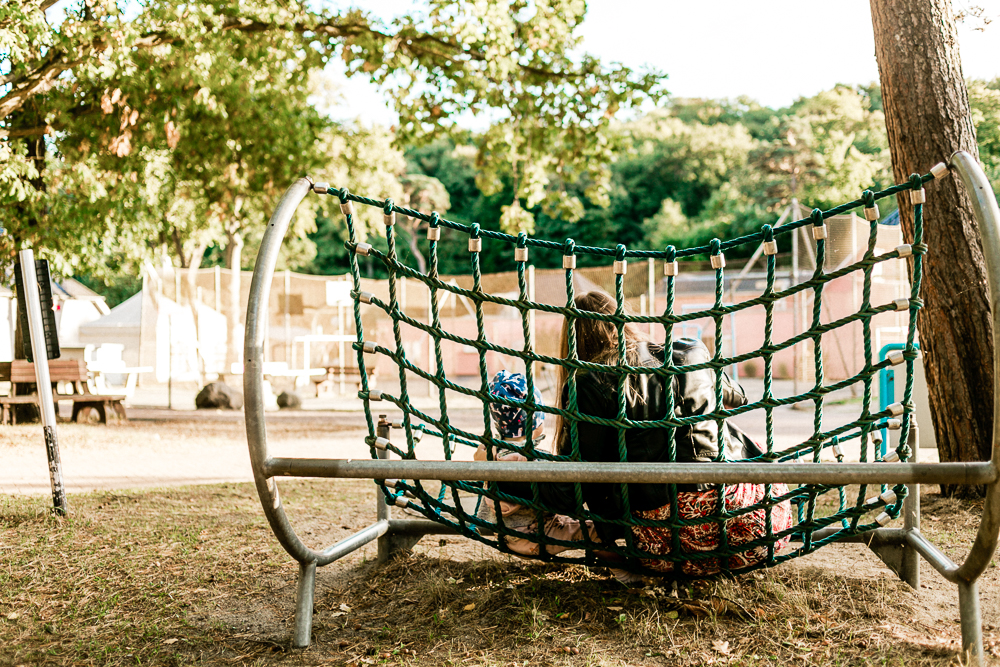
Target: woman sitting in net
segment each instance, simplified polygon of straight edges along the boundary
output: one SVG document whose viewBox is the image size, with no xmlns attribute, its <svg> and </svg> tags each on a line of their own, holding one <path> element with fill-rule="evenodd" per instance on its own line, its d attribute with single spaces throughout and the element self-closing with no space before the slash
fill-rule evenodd
<svg viewBox="0 0 1000 667">
<path fill-rule="evenodd" d="M 726 519 L 714 519 L 720 508 L 720 486 L 703 484 L 677 485 L 677 506 L 680 519 L 705 518 L 705 522 L 680 528 L 680 552 L 691 556 L 719 548 L 721 535 L 720 524 L 725 522 L 727 547 L 734 552 L 723 565 L 718 557 L 678 558 L 682 573 L 691 576 L 708 576 L 723 569 L 738 570 L 757 564 L 768 555 L 767 545 L 738 550 L 740 546 L 766 536 L 768 516 L 772 534 L 788 529 L 793 524 L 790 502 L 775 503 Z M 625 446 L 628 462 L 710 462 L 720 460 L 732 461 L 760 456 L 761 451 L 750 438 L 730 422 L 710 419 L 675 428 L 671 442 L 669 428 L 626 429 Z M 649 374 L 627 375 L 624 389 L 627 419 L 644 421 L 665 419 L 668 391 L 673 393 L 675 418 L 707 415 L 716 411 L 715 370 L 703 369 L 667 377 Z M 671 515 L 670 484 L 629 484 L 628 493 L 629 518 L 619 484 L 583 484 L 583 496 L 591 513 L 610 520 L 629 519 L 668 520 Z M 557 432 L 557 451 L 562 454 L 574 454 L 573 429 L 580 459 L 593 462 L 619 462 L 618 428 L 579 421 L 574 429 L 565 419 Z M 592 371 L 577 371 L 576 380 L 578 413 L 615 420 L 619 417 L 617 375 Z M 579 360 L 612 366 L 619 364 L 617 325 L 603 320 L 576 318 L 574 327 Z M 663 366 L 664 347 L 653 343 L 633 325 L 624 325 L 625 361 L 630 366 Z M 672 554 L 672 536 L 670 527 L 631 527 L 632 544 L 639 550 L 663 557 Z M 766 498 L 764 485 L 743 483 L 725 486 L 724 508 L 728 513 L 760 503 Z M 711 361 L 706 345 L 692 338 L 674 339 L 671 351 L 673 366 L 687 366 Z M 591 292 L 575 299 L 576 309 L 609 315 L 615 314 L 616 302 L 603 292 Z M 562 511 L 572 511 L 573 484 L 559 484 L 546 487 L 545 500 L 558 506 L 562 497 Z M 724 408 L 738 407 L 747 403 L 742 387 L 723 374 L 722 396 Z M 624 527 L 598 520 L 596 528 L 602 542 L 611 543 L 626 536 Z M 655 571 L 672 572 L 675 564 L 669 560 L 641 559 L 644 566 Z M 564 367 L 561 406 L 568 410 L 569 396 Z M 770 498 L 788 492 L 783 484 L 772 484 Z M 568 357 L 568 325 L 563 330 L 564 359 Z M 775 542 L 775 551 L 787 544 L 787 536 Z"/>
</svg>

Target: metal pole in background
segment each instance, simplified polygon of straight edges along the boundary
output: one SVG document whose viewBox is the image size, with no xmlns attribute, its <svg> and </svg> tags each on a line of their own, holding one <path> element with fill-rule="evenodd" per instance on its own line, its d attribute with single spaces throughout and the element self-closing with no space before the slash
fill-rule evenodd
<svg viewBox="0 0 1000 667">
<path fill-rule="evenodd" d="M 42 316 L 33 250 L 27 249 L 19 252 L 25 295 L 25 300 L 35 368 L 38 400 L 40 409 L 54 504 L 56 514 L 65 515 L 68 509 L 62 477 L 56 430 L 56 415 L 49 370 Z"/>
<path fill-rule="evenodd" d="M 168 410 L 172 410 L 172 315 L 168 313 L 167 317 L 168 323 L 168 404 Z"/>
</svg>

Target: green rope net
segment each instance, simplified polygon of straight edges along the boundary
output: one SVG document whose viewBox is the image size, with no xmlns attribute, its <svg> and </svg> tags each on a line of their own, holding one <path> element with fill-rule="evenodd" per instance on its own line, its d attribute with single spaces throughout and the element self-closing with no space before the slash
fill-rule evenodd
<svg viewBox="0 0 1000 667">
<path fill-rule="evenodd" d="M 914 362 L 918 357 L 915 337 L 924 252 L 922 210 L 923 184 L 935 176 L 913 174 L 907 182 L 876 192 L 866 189 L 861 198 L 774 228 L 766 224 L 756 233 L 687 249 L 641 250 L 577 246 L 571 238 L 561 242 L 506 234 L 456 222 L 335 188 L 315 188 L 339 199 L 348 226 L 357 350 L 361 390 L 372 458 L 389 452 L 404 459 L 417 459 L 415 444 L 424 434 L 441 438 L 444 459 L 451 459 L 456 446 L 486 447 L 490 461 L 498 451 L 513 450 L 531 460 L 580 461 L 579 432 L 590 423 L 617 428 L 620 460 L 626 461 L 625 432 L 633 428 L 667 428 L 671 444 L 675 428 L 707 420 L 721 421 L 754 410 L 763 411 L 767 436 L 758 461 L 819 461 L 822 450 L 829 449 L 843 462 L 842 443 L 860 440 L 860 461 L 908 461 Z M 725 508 L 726 485 L 719 485 L 715 512 L 694 519 L 678 515 L 678 488 L 669 485 L 671 514 L 664 520 L 641 519 L 628 508 L 628 484 L 619 485 L 624 508 L 621 518 L 606 518 L 585 507 L 581 483 L 575 483 L 575 519 L 626 527 L 626 538 L 613 544 L 597 543 L 585 529 L 580 542 L 562 542 L 545 536 L 542 527 L 549 510 L 540 500 L 539 484 L 531 484 L 531 498 L 504 494 L 497 483 L 443 482 L 436 489 L 421 481 L 393 480 L 378 483 L 390 504 L 406 507 L 465 536 L 511 554 L 505 537 L 525 538 L 539 544 L 572 547 L 578 555 L 552 554 L 540 547 L 540 560 L 610 566 L 643 573 L 652 561 L 687 562 L 716 558 L 722 572 L 737 572 L 771 566 L 855 534 L 871 530 L 900 516 L 906 485 L 884 486 L 872 498 L 864 485 L 852 501 L 845 486 L 803 485 L 776 495 L 774 485 L 765 485 L 761 502 L 734 510 Z M 666 377 L 708 368 L 715 372 L 716 411 L 689 417 L 674 417 L 674 398 L 668 390 L 666 416 L 656 421 L 634 421 L 626 418 L 625 375 L 647 373 Z M 627 322 L 663 328 L 666 351 L 671 349 L 674 325 L 706 317 L 715 322 L 715 347 L 709 363 L 675 367 L 668 352 L 661 367 L 633 367 L 626 365 L 623 330 Z M 537 354 L 529 325 L 532 311 L 555 313 L 572 322 L 578 318 L 602 319 L 617 326 L 619 345 L 618 366 L 594 364 L 578 358 L 574 327 L 570 325 L 567 359 Z M 488 391 L 487 352 L 497 352 L 523 361 L 529 397 L 534 396 L 536 362 L 567 369 L 568 403 L 562 408 L 498 398 Z M 569 452 L 563 456 L 536 447 L 529 437 L 522 447 L 492 437 L 490 402 L 524 408 L 530 425 L 535 411 L 561 416 L 568 431 Z M 574 308 L 575 255 L 591 255 L 615 260 L 616 312 L 610 316 Z M 652 258 L 666 262 L 666 307 L 661 314 L 633 315 L 626 312 L 623 279 L 627 260 Z M 829 273 L 823 268 L 827 247 L 825 219 L 863 206 L 870 226 L 866 250 L 860 259 Z M 737 303 L 723 303 L 725 251 L 764 243 L 767 279 L 759 296 Z M 676 260 L 708 256 L 715 268 L 715 302 L 709 309 L 675 313 Z M 862 331 L 864 363 L 858 373 L 829 385 L 824 382 L 822 335 L 859 321 Z M 566 278 L 565 307 L 530 301 L 526 271 L 529 248 L 561 250 Z M 776 287 L 776 238 L 812 226 L 816 260 L 812 278 L 781 290 Z M 915 230 L 912 243 L 877 255 L 877 200 L 910 190 Z M 773 356 L 781 350 L 812 340 L 815 381 L 804 393 L 781 398 L 773 396 Z M 593 370 L 618 376 L 618 418 L 608 419 L 581 413 L 577 406 L 576 374 Z M 757 351 L 730 356 L 723 355 L 722 319 L 730 314 L 759 306 L 765 310 L 764 343 Z M 755 358 L 763 360 L 763 395 L 759 400 L 731 410 L 722 407 L 723 368 Z M 746 512 L 772 508 L 785 501 L 793 503 L 795 520 L 789 529 L 774 531 L 768 510 L 763 533 L 755 540 L 730 546 L 726 521 Z M 910 297 L 886 304 L 871 304 L 873 273 L 879 263 L 912 255 Z M 873 360 L 872 318 L 882 312 L 909 311 L 903 359 Z M 397 260 L 396 214 L 428 222 L 428 270 L 424 274 Z M 519 296 L 515 299 L 483 291 L 480 255 L 484 243 L 491 244 L 490 252 L 509 252 L 516 269 Z M 814 403 L 812 432 L 800 443 L 782 450 L 775 447 L 773 409 L 806 401 Z M 811 290 L 814 303 L 809 328 L 782 342 L 773 341 L 773 312 L 778 301 Z M 438 250 L 442 233 L 468 237 L 472 289 L 439 279 Z M 834 280 L 856 272 L 864 284 L 858 311 L 833 321 L 821 322 L 824 287 Z M 484 303 L 517 309 L 525 332 L 522 350 L 494 344 L 486 336 Z M 447 377 L 442 355 L 442 340 L 470 347 L 478 354 L 479 388 L 469 388 Z M 441 328 L 440 301 L 445 292 L 468 299 L 475 307 L 477 338 L 465 338 Z M 863 389 L 859 415 L 849 423 L 825 430 L 823 406 L 827 394 L 859 383 Z M 906 370 L 903 400 L 880 412 L 872 412 L 873 385 L 880 370 L 902 360 Z M 526 535 L 507 526 L 500 512 L 492 522 L 477 515 L 479 502 L 510 501 L 536 512 L 538 531 Z M 447 392 L 477 398 L 482 404 L 483 431 L 474 433 L 449 423 Z M 430 323 L 407 316 L 400 304 L 398 283 L 403 277 L 420 281 L 430 290 Z M 351 202 L 384 210 L 385 251 L 361 241 Z M 391 403 L 401 410 L 405 446 L 377 437 L 371 402 L 377 401 Z M 364 353 L 384 355 L 398 368 L 398 396 L 369 387 Z M 373 257 L 388 269 L 388 302 L 361 290 L 358 254 Z M 406 358 L 402 328 L 401 324 L 431 335 L 436 370 L 421 368 Z M 391 319 L 394 345 L 391 349 L 364 339 L 362 304 L 382 310 Z M 669 528 L 673 541 L 668 553 L 651 554 L 634 544 L 631 527 Z M 680 529 L 701 524 L 718 526 L 716 547 L 695 553 L 680 548 Z M 437 390 L 440 412 L 436 417 L 413 406 L 408 392 L 409 376 L 431 383 Z M 886 428 L 900 428 L 899 447 L 888 453 L 869 436 Z M 742 552 L 764 548 L 767 554 L 747 567 L 731 566 L 732 558 Z M 817 499 L 831 493 L 836 510 L 817 511 Z M 791 536 L 795 545 L 779 552 L 774 544 Z M 671 576 L 685 577 L 678 566 Z"/>
</svg>

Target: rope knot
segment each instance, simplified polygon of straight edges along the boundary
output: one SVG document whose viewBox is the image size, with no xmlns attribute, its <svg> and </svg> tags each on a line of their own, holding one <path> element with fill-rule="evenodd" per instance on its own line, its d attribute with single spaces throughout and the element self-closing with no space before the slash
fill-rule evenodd
<svg viewBox="0 0 1000 667">
<path fill-rule="evenodd" d="M 672 262 L 676 261 L 676 257 L 677 253 L 675 246 L 671 245 L 668 245 L 665 251 L 665 260 L 668 262 Z"/>
<path fill-rule="evenodd" d="M 480 226 L 478 223 L 474 223 L 471 227 L 470 236 L 472 239 L 476 239 L 480 238 Z"/>
<path fill-rule="evenodd" d="M 822 210 L 818 208 L 814 208 L 810 214 L 810 218 L 814 226 L 820 226 L 824 224 L 824 218 Z"/>
<path fill-rule="evenodd" d="M 521 248 L 526 248 L 527 234 L 522 231 L 518 233 L 516 244 L 516 247 Z"/>
<path fill-rule="evenodd" d="M 393 212 L 393 207 L 394 203 L 391 198 L 387 198 L 384 203 L 383 210 L 384 214 L 388 216 Z"/>
<path fill-rule="evenodd" d="M 870 189 L 866 189 L 862 194 L 861 198 L 863 202 L 865 207 L 870 208 L 875 207 L 875 200 L 874 193 Z"/>
<path fill-rule="evenodd" d="M 713 238 L 710 243 L 711 255 L 717 255 L 721 253 L 721 240 L 717 238 Z"/>
<path fill-rule="evenodd" d="M 923 186 L 923 180 L 919 173 L 912 173 L 909 178 L 908 181 L 910 188 L 914 190 L 920 190 Z"/>
<path fill-rule="evenodd" d="M 346 204 L 348 200 L 349 192 L 349 188 L 343 187 L 345 188 L 340 189 L 338 196 L 341 204 Z"/>
<path fill-rule="evenodd" d="M 436 211 L 431 214 L 429 223 L 432 228 L 438 228 L 440 221 L 440 215 Z"/>
<path fill-rule="evenodd" d="M 563 245 L 563 255 L 575 255 L 575 241 L 571 238 L 567 238 Z"/>
<path fill-rule="evenodd" d="M 768 224 L 764 224 L 761 228 L 762 237 L 764 242 L 770 242 L 774 240 L 774 232 L 772 226 Z"/>
<path fill-rule="evenodd" d="M 625 259 L 626 247 L 624 244 L 618 244 L 616 247 L 616 252 L 615 257 L 616 261 L 622 261 Z"/>
</svg>

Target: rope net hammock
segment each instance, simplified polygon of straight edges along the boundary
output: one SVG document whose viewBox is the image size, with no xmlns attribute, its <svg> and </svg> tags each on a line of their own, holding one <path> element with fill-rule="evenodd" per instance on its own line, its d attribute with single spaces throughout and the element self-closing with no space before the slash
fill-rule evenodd
<svg viewBox="0 0 1000 667">
<path fill-rule="evenodd" d="M 720 432 L 725 419 L 762 410 L 766 433 L 760 455 L 742 461 L 818 463 L 825 449 L 844 462 L 843 443 L 857 441 L 860 463 L 908 461 L 916 342 L 916 316 L 921 306 L 924 183 L 939 175 L 932 172 L 881 191 L 866 190 L 859 199 L 774 228 L 765 224 L 759 232 L 698 247 L 645 250 L 577 246 L 572 239 L 558 242 L 482 229 L 395 205 L 392 200 L 375 200 L 317 183 L 313 191 L 337 197 L 348 228 L 358 366 L 371 455 L 417 459 L 415 445 L 424 434 L 441 439 L 444 460 L 451 460 L 456 447 L 485 447 L 489 461 L 510 450 L 530 460 L 580 461 L 580 431 L 594 424 L 617 430 L 619 461 L 627 462 L 626 433 L 631 429 L 666 429 L 671 443 L 676 429 L 707 421 L 717 422 Z M 376 480 L 389 502 L 447 526 L 467 537 L 511 554 L 510 539 L 530 540 L 543 560 L 619 568 L 642 573 L 664 573 L 683 578 L 769 567 L 831 543 L 885 525 L 900 516 L 906 485 L 849 491 L 846 486 L 765 484 L 754 502 L 733 505 L 733 485 L 718 485 L 711 490 L 709 507 L 685 515 L 677 485 L 668 485 L 669 510 L 656 517 L 630 510 L 628 484 L 614 485 L 623 511 L 615 517 L 584 504 L 583 483 L 573 483 L 572 510 L 559 513 L 624 535 L 613 542 L 599 542 L 587 529 L 572 543 L 545 535 L 544 525 L 555 512 L 542 501 L 541 483 L 522 484 L 531 492 L 515 496 L 497 482 L 441 482 L 437 489 L 415 480 Z M 706 368 L 714 372 L 715 410 L 707 414 L 677 416 L 671 390 L 666 392 L 667 411 L 657 420 L 633 421 L 626 414 L 626 376 L 656 375 L 666 379 Z M 489 403 L 524 409 L 530 425 L 537 410 L 561 418 L 567 445 L 559 455 L 538 447 L 530 437 L 522 443 L 504 442 L 493 435 Z M 578 254 L 614 260 L 616 310 L 612 315 L 576 309 L 573 278 Z M 623 283 L 629 260 L 653 258 L 665 262 L 666 306 L 661 314 L 635 315 L 626 310 Z M 871 231 L 861 259 L 827 272 L 824 266 L 827 238 L 825 219 L 862 206 Z M 767 276 L 759 296 L 733 304 L 723 302 L 726 250 L 763 245 Z M 530 301 L 526 269 L 531 248 L 553 249 L 562 252 L 566 281 L 565 307 Z M 858 373 L 827 385 L 824 379 L 822 335 L 861 323 L 864 362 Z M 715 303 L 695 312 L 675 312 L 675 280 L 684 258 L 709 258 L 715 274 Z M 811 228 L 816 260 L 812 277 L 798 284 L 776 285 L 777 238 Z M 773 392 L 774 355 L 801 343 L 811 342 L 815 383 L 797 395 L 777 398 Z M 902 193 L 913 208 L 913 242 L 879 254 L 877 250 L 878 200 Z M 674 366 L 671 353 L 675 325 L 706 317 L 715 323 L 715 349 L 706 363 Z M 578 358 L 574 321 L 582 318 L 607 321 L 617 329 L 618 364 L 597 364 Z M 725 356 L 722 343 L 723 317 L 758 306 L 766 313 L 762 346 L 750 352 Z M 722 406 L 724 368 L 759 357 L 763 363 L 762 398 L 733 409 Z M 580 412 L 576 378 L 587 371 L 608 374 L 617 380 L 617 418 L 603 418 Z M 623 333 L 627 323 L 662 327 L 667 352 L 660 366 L 628 366 Z M 491 351 L 521 360 L 528 389 L 523 402 L 490 394 L 486 358 Z M 397 214 L 427 223 L 428 269 L 425 274 L 398 261 L 395 222 Z M 473 286 L 468 290 L 438 277 L 438 250 L 443 233 L 467 239 Z M 484 292 L 479 260 L 485 242 L 494 253 L 509 253 L 516 268 L 518 298 Z M 886 303 L 871 303 L 873 274 L 880 263 L 910 257 L 910 297 Z M 533 311 L 558 314 L 569 321 L 566 359 L 536 353 L 530 322 Z M 796 445 L 779 449 L 775 442 L 774 408 L 805 402 L 813 403 L 812 432 Z M 485 334 L 484 303 L 510 307 L 518 311 L 525 336 L 522 350 L 495 344 Z M 857 311 L 825 323 L 821 318 L 824 290 L 833 280 L 854 273 L 864 285 Z M 809 328 L 783 341 L 773 341 L 774 309 L 782 299 L 811 293 L 813 304 Z M 872 318 L 883 312 L 908 312 L 904 349 L 881 361 L 874 360 Z M 443 340 L 469 347 L 478 355 L 479 387 L 468 387 L 447 376 L 442 355 Z M 441 328 L 440 302 L 449 293 L 474 303 L 477 337 L 466 338 Z M 568 400 L 560 408 L 534 401 L 537 362 L 565 369 Z M 858 383 L 863 391 L 858 415 L 847 424 L 824 428 L 824 398 Z M 902 401 L 873 413 L 873 385 L 880 370 L 900 363 L 906 367 Z M 429 323 L 406 314 L 400 303 L 398 282 L 403 278 L 421 281 L 430 291 Z M 448 392 L 475 399 L 482 404 L 482 432 L 470 432 L 449 421 Z M 385 230 L 385 251 L 363 242 L 353 204 L 382 208 Z M 365 354 L 383 355 L 398 368 L 398 395 L 369 387 Z M 358 255 L 380 260 L 388 272 L 388 302 L 361 289 Z M 365 339 L 361 310 L 366 303 L 391 317 L 394 343 L 390 348 Z M 425 369 L 407 359 L 402 324 L 431 336 L 436 365 Z M 402 445 L 378 435 L 371 404 L 380 401 L 401 409 L 403 418 L 393 424 L 406 435 Z M 500 501 L 522 506 L 535 513 L 534 528 L 528 534 L 508 526 L 502 512 L 482 513 L 481 504 L 497 507 Z M 440 414 L 434 416 L 413 406 L 408 388 L 412 376 L 435 386 Z M 729 534 L 732 520 L 755 516 L 760 528 L 748 538 Z M 648 529 L 668 535 L 666 547 L 650 551 L 639 538 Z M 885 428 L 900 430 L 899 446 L 889 452 L 873 435 Z M 698 549 L 685 549 L 680 536 L 699 530 L 711 537 Z M 779 507 L 792 508 L 788 527 L 776 527 L 772 517 Z M 720 445 L 717 461 L 724 460 L 726 448 Z M 829 493 L 825 506 L 819 511 L 818 500 Z"/>
</svg>

